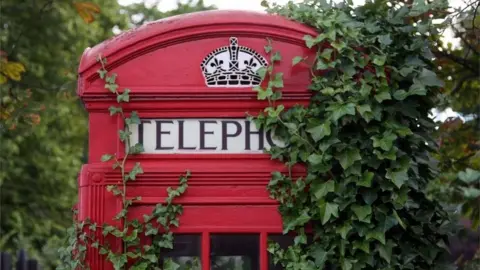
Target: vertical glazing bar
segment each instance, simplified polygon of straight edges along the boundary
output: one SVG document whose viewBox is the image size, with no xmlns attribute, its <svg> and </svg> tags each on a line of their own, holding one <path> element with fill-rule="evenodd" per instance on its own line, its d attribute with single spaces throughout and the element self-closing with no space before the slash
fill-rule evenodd
<svg viewBox="0 0 480 270">
<path fill-rule="evenodd" d="M 203 232 L 202 235 L 201 254 L 201 258 L 202 270 L 210 270 L 210 233 L 208 232 Z"/>
<path fill-rule="evenodd" d="M 268 259 L 267 242 L 267 238 L 268 236 L 266 231 L 260 233 L 260 241 L 259 246 L 260 244 L 260 270 L 268 270 Z"/>
</svg>

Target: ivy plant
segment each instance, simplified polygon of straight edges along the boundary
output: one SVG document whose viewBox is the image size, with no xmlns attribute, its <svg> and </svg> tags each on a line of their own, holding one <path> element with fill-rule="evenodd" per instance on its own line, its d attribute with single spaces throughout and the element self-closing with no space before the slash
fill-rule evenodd
<svg viewBox="0 0 480 270">
<path fill-rule="evenodd" d="M 180 177 L 178 188 L 167 187 L 167 197 L 164 203 L 156 204 L 151 213 L 144 215 L 142 220 L 128 218 L 128 209 L 135 201 L 140 201 L 142 197 L 126 198 L 128 182 L 136 181 L 138 176 L 144 173 L 139 161 L 132 165 L 128 161 L 131 156 L 143 152 L 143 146 L 139 144 L 132 145 L 130 141 L 131 132 L 129 127 L 133 124 L 141 124 L 138 115 L 134 110 L 129 116 L 123 111 L 122 104 L 130 101 L 129 88 L 121 91 L 116 83 L 117 76 L 115 73 L 109 74 L 106 68 L 107 60 L 99 56 L 98 61 L 102 65 L 98 73 L 100 78 L 105 81 L 105 89 L 116 95 L 116 100 L 119 106 L 110 106 L 109 111 L 111 116 L 120 116 L 124 122 L 124 129 L 118 131 L 118 139 L 126 145 L 126 154 L 120 159 L 113 154 L 104 154 L 101 158 L 101 162 L 111 162 L 113 170 L 120 171 L 122 182 L 117 185 L 108 185 L 106 189 L 121 200 L 122 208 L 115 216 L 113 225 L 108 223 L 100 225 L 89 219 L 74 222 L 73 226 L 68 229 L 67 246 L 59 249 L 62 265 L 57 269 L 90 269 L 86 259 L 87 245 L 95 249 L 111 263 L 115 270 L 125 269 L 138 270 L 154 269 L 175 270 L 181 267 L 170 258 L 165 259 L 160 267 L 159 263 L 162 252 L 169 249 L 173 249 L 173 234 L 170 228 L 179 226 L 179 216 L 183 211 L 183 207 L 173 203 L 174 199 L 185 193 L 188 186 L 189 171 Z M 153 239 L 150 244 L 140 244 L 141 237 Z M 123 246 L 119 248 L 110 244 L 119 240 Z M 99 230 L 102 237 L 98 237 Z"/>
<path fill-rule="evenodd" d="M 293 244 L 284 250 L 275 242 L 270 243 L 268 250 L 273 256 L 274 262 L 289 270 L 328 269 L 444 269 L 449 267 L 447 251 L 448 237 L 452 228 L 449 210 L 426 194 L 427 184 L 437 175 L 429 154 L 437 143 L 430 137 L 436 126 L 428 114 L 437 101 L 437 95 L 443 84 L 435 74 L 427 39 L 423 34 L 432 30 L 432 20 L 412 21 L 415 17 L 444 6 L 445 2 L 416 0 L 410 5 L 393 5 L 387 1 L 368 1 L 364 6 L 355 7 L 350 3 L 333 4 L 323 0 L 312 0 L 297 4 L 290 2 L 284 6 L 274 5 L 268 9 L 270 13 L 281 15 L 317 29 L 317 35 L 304 37 L 305 44 L 315 55 L 314 59 L 300 56 L 284 60 L 271 42 L 264 49 L 270 56 L 270 65 L 258 73 L 265 79 L 261 86 L 255 88 L 259 100 L 267 100 L 269 105 L 252 119 L 260 129 L 274 130 L 276 135 L 285 145 L 281 147 L 272 147 L 268 152 L 272 157 L 285 163 L 287 167 L 304 166 L 308 169 L 305 177 L 293 179 L 291 173 L 273 172 L 268 188 L 271 196 L 279 202 L 279 211 L 283 219 L 284 234 L 293 232 L 296 236 Z M 274 71 L 278 61 L 287 61 L 294 65 L 309 66 L 312 75 L 309 89 L 312 95 L 308 105 L 296 105 L 288 109 L 281 105 L 283 74 Z M 306 241 L 309 233 L 313 235 L 313 241 Z"/>
</svg>

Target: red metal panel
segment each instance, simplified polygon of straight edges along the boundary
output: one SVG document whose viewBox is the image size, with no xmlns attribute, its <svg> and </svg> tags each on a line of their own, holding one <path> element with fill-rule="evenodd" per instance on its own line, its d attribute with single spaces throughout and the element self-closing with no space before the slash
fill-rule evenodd
<svg viewBox="0 0 480 270">
<path fill-rule="evenodd" d="M 315 31 L 297 23 L 279 17 L 250 12 L 228 11 L 210 11 L 179 16 L 154 22 L 125 33 L 85 51 L 79 69 L 78 93 L 84 102 L 89 115 L 89 163 L 83 167 L 79 180 L 79 219 L 90 218 L 99 224 L 106 222 L 114 224 L 112 220 L 121 206 L 119 199 L 106 191 L 106 186 L 118 183 L 121 179 L 119 172 L 111 170 L 111 164 L 99 162 L 104 153 L 116 154 L 120 158 L 124 153 L 124 148 L 117 138 L 119 129 L 123 124 L 120 119 L 109 115 L 108 107 L 117 104 L 113 95 L 106 90 L 96 71 L 100 68 L 95 59 L 100 54 L 107 57 L 108 63 L 107 69 L 118 74 L 117 82 L 121 88 L 131 88 L 131 102 L 125 105 L 124 109 L 127 113 L 136 110 L 141 118 L 244 118 L 247 112 L 255 114 L 267 104 L 256 99 L 256 95 L 250 87 L 237 88 L 207 87 L 200 66 L 204 57 L 217 48 L 228 45 L 229 37 L 237 37 L 240 45 L 253 49 L 268 59 L 264 51 L 267 36 L 273 40 L 274 49 L 280 51 L 284 59 L 274 69 L 284 73 L 283 103 L 287 107 L 297 104 L 308 104 L 310 94 L 307 89 L 310 73 L 308 66 L 302 65 L 291 67 L 291 59 L 296 55 L 309 56 L 313 53 L 304 48 L 303 35 L 315 35 Z M 267 233 L 282 233 L 282 223 L 275 201 L 269 198 L 266 186 L 273 170 L 287 170 L 283 164 L 271 160 L 266 154 L 144 154 L 136 156 L 129 162 L 129 167 L 139 160 L 145 172 L 129 185 L 127 197 L 141 196 L 142 200 L 134 205 L 129 213 L 130 217 L 140 217 L 158 203 L 163 202 L 166 195 L 166 187 L 178 185 L 178 177 L 188 169 L 192 172 L 187 193 L 177 201 L 185 206 L 184 214 L 180 218 L 180 227 L 174 232 L 185 233 L 202 233 L 202 265 L 205 270 L 209 269 L 209 233 L 260 233 L 261 270 L 267 270 L 268 258 L 265 251 Z M 92 269 L 112 269 L 95 250 L 88 249 L 88 259 Z M 293 170 L 294 176 L 300 176 L 305 173 L 305 168 L 295 166 Z"/>
</svg>

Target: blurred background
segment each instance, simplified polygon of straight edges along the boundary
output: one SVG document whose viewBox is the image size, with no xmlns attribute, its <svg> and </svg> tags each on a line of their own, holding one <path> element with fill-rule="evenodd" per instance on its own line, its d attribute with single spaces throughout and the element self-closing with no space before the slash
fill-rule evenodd
<svg viewBox="0 0 480 270">
<path fill-rule="evenodd" d="M 154 1 L 150 0 L 86 0 L 82 1 L 60 0 L 0 0 L 0 205 L 0 251 L 15 253 L 22 248 L 42 264 L 44 269 L 53 269 L 57 262 L 57 249 L 61 245 L 65 230 L 72 222 L 72 209 L 77 197 L 77 175 L 87 156 L 87 116 L 75 93 L 76 87 L 76 72 L 80 57 L 85 48 L 90 47 L 124 31 L 151 21 L 179 14 L 212 9 L 242 9 L 260 11 L 264 9 L 260 0 L 187 0 L 183 1 L 171 0 Z M 439 177 L 432 183 L 429 191 L 432 197 L 457 206 L 463 216 L 462 223 L 468 229 L 452 240 L 452 257 L 463 267 L 469 260 L 471 269 L 479 267 L 477 226 L 480 206 L 480 118 L 479 41 L 480 31 L 479 0 L 450 0 L 451 7 L 441 14 L 444 19 L 438 20 L 434 26 L 440 29 L 442 34 L 430 37 L 438 73 L 446 83 L 442 100 L 431 114 L 438 122 L 436 136 L 438 143 L 438 151 L 432 154 L 438 162 Z M 413 1 L 392 0 L 390 5 L 404 5 Z M 472 181 L 465 181 L 465 175 L 473 176 Z M 268 1 L 286 4 L 286 0 Z M 356 0 L 354 4 L 361 5 L 364 1 Z"/>
</svg>

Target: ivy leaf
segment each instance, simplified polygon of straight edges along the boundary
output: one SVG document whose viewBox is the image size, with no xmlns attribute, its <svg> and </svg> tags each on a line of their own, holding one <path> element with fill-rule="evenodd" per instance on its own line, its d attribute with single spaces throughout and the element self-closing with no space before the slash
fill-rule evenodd
<svg viewBox="0 0 480 270">
<path fill-rule="evenodd" d="M 110 116 L 112 116 L 116 114 L 116 113 L 120 113 L 122 112 L 122 108 L 120 107 L 110 106 L 109 108 Z"/>
<path fill-rule="evenodd" d="M 395 218 L 402 227 L 404 229 L 406 229 L 406 225 L 405 224 L 396 211 L 397 210 L 393 210 L 393 214 Z"/>
<path fill-rule="evenodd" d="M 305 225 L 311 218 L 306 210 L 302 212 L 302 214 L 294 219 L 287 223 L 284 229 L 284 234 L 292 230 L 296 227 Z"/>
<path fill-rule="evenodd" d="M 122 94 L 117 95 L 117 101 L 118 103 L 123 102 L 129 102 L 129 97 L 130 89 L 125 89 Z"/>
<path fill-rule="evenodd" d="M 321 245 L 316 245 L 312 251 L 311 252 L 311 257 L 314 258 L 315 258 L 315 264 L 318 268 L 319 269 L 323 269 L 325 262 L 327 261 L 328 253 L 327 251 L 323 249 Z"/>
<path fill-rule="evenodd" d="M 105 84 L 105 88 L 109 90 L 110 92 L 115 93 L 116 93 L 117 89 L 118 89 L 118 85 L 116 84 Z"/>
<path fill-rule="evenodd" d="M 117 75 L 118 74 L 114 73 L 110 76 L 106 77 L 105 81 L 109 84 L 114 84 L 116 81 Z"/>
<path fill-rule="evenodd" d="M 331 122 L 327 121 L 326 122 L 315 127 L 308 129 L 307 130 L 308 134 L 309 132 L 316 143 L 317 142 L 326 136 L 329 136 L 331 133 L 330 123 Z"/>
<path fill-rule="evenodd" d="M 353 227 L 349 224 L 346 223 L 342 226 L 337 228 L 336 231 L 337 234 L 340 234 L 341 238 L 346 240 L 348 234 Z"/>
<path fill-rule="evenodd" d="M 384 65 L 386 61 L 386 56 L 384 55 L 374 55 L 373 59 L 373 63 L 378 66 L 384 66 Z"/>
<path fill-rule="evenodd" d="M 272 81 L 272 86 L 277 88 L 281 88 L 284 87 L 283 80 L 283 73 L 276 73 L 273 80 Z"/>
<path fill-rule="evenodd" d="M 424 68 L 423 68 L 421 73 L 418 78 L 418 80 L 427 86 L 433 86 L 444 87 L 444 83 L 437 77 L 436 73 L 428 69 Z"/>
<path fill-rule="evenodd" d="M 390 132 L 386 132 L 381 136 L 374 136 L 371 138 L 373 142 L 373 146 L 376 148 L 380 148 L 385 151 L 389 151 L 392 147 L 393 146 L 393 142 L 397 139 L 397 136 L 394 134 Z"/>
<path fill-rule="evenodd" d="M 357 185 L 358 186 L 371 187 L 372 183 L 372 180 L 374 176 L 374 173 L 372 172 L 367 171 L 363 172 L 361 180 L 356 183 Z"/>
<path fill-rule="evenodd" d="M 396 225 L 398 224 L 398 220 L 393 216 L 382 215 L 382 216 L 379 220 L 379 228 L 384 232 L 386 232 Z"/>
<path fill-rule="evenodd" d="M 413 72 L 414 68 L 413 66 L 405 66 L 407 67 L 402 67 L 399 72 L 403 77 L 406 77 Z"/>
<path fill-rule="evenodd" d="M 132 133 L 129 131 L 123 130 L 119 130 L 119 136 L 121 141 L 123 142 L 127 140 Z"/>
<path fill-rule="evenodd" d="M 276 61 L 281 61 L 281 58 L 282 60 L 280 53 L 278 52 L 276 52 L 272 55 L 271 60 L 272 63 Z"/>
<path fill-rule="evenodd" d="M 327 195 L 330 192 L 334 192 L 335 190 L 335 183 L 333 180 L 329 180 L 329 181 L 323 183 L 317 182 L 312 183 L 311 187 L 315 198 L 318 199 L 320 199 Z"/>
<path fill-rule="evenodd" d="M 131 146 L 128 152 L 130 154 L 138 154 L 144 152 L 144 149 L 142 144 L 138 143 L 133 146 Z"/>
<path fill-rule="evenodd" d="M 263 81 L 267 73 L 267 69 L 264 67 L 259 68 L 257 71 L 257 73 L 261 78 Z"/>
<path fill-rule="evenodd" d="M 385 245 L 377 245 L 377 249 L 379 253 L 380 257 L 381 257 L 386 260 L 388 264 L 389 263 L 391 262 L 392 250 L 396 245 L 390 240 L 389 239 Z"/>
<path fill-rule="evenodd" d="M 316 43 L 315 39 L 311 36 L 310 35 L 306 35 L 302 38 L 305 40 L 305 45 L 306 43 L 307 48 L 309 48 L 309 49 L 313 47 Z"/>
<path fill-rule="evenodd" d="M 393 40 L 390 38 L 390 34 L 384 34 L 386 35 L 381 35 L 377 37 L 377 38 L 379 42 L 379 43 L 383 45 L 382 47 L 387 46 L 391 44 L 392 44 Z"/>
<path fill-rule="evenodd" d="M 336 217 L 338 217 L 338 204 L 326 202 L 322 202 L 320 205 L 320 213 L 322 221 L 322 225 L 326 224 L 330 219 L 332 215 Z"/>
<path fill-rule="evenodd" d="M 348 104 L 335 105 L 331 105 L 325 109 L 328 111 L 332 112 L 331 117 L 334 122 L 337 122 L 337 120 L 346 115 L 355 115 L 355 104 L 351 103 L 346 103 Z"/>
<path fill-rule="evenodd" d="M 371 231 L 366 234 L 366 240 L 373 239 L 375 239 L 379 241 L 380 243 L 385 244 L 385 236 L 384 232 L 382 232 L 377 230 L 375 231 Z"/>
<path fill-rule="evenodd" d="M 408 170 L 394 171 L 391 169 L 387 169 L 386 178 L 391 180 L 395 185 L 397 188 L 401 188 L 404 183 L 408 180 L 408 176 L 407 171 Z"/>
<path fill-rule="evenodd" d="M 359 206 L 361 205 L 353 205 L 352 208 L 352 210 L 361 222 L 371 223 L 370 222 L 370 216 L 372 212 L 371 206 L 369 205 Z"/>
<path fill-rule="evenodd" d="M 100 78 L 103 79 L 104 79 L 107 73 L 107 71 L 102 69 L 97 71 L 99 75 Z"/>
<path fill-rule="evenodd" d="M 113 157 L 113 155 L 109 154 L 104 154 L 103 156 L 102 154 L 101 160 L 102 162 L 106 162 L 112 159 Z"/>
<path fill-rule="evenodd" d="M 351 148 L 342 152 L 336 156 L 335 157 L 340 163 L 343 169 L 346 169 L 353 165 L 355 162 L 361 160 L 361 156 L 358 149 L 356 148 Z"/>
<path fill-rule="evenodd" d="M 176 263 L 170 258 L 169 258 L 164 261 L 163 270 L 176 270 L 180 268 L 180 265 Z"/>
<path fill-rule="evenodd" d="M 375 99 L 380 103 L 381 103 L 386 100 L 391 100 L 391 96 L 388 90 L 387 91 L 383 91 L 379 92 L 375 95 Z"/>
<path fill-rule="evenodd" d="M 139 117 L 137 112 L 135 111 L 133 111 L 130 116 L 129 118 L 126 118 L 126 122 L 128 125 L 132 124 L 137 124 L 135 125 L 141 124 L 141 121 Z"/>
<path fill-rule="evenodd" d="M 341 264 L 342 270 L 352 270 L 353 266 L 352 262 L 350 260 L 343 258 L 341 260 Z"/>
<path fill-rule="evenodd" d="M 139 174 L 143 174 L 143 168 L 142 170 L 141 166 L 139 162 L 136 162 L 135 165 L 132 170 L 129 174 L 129 178 L 132 180 L 136 180 L 136 176 Z"/>
<path fill-rule="evenodd" d="M 464 171 L 460 171 L 457 175 L 460 180 L 465 183 L 469 184 L 476 181 L 480 181 L 480 171 L 477 171 L 470 168 L 468 168 Z"/>
<path fill-rule="evenodd" d="M 372 205 L 376 200 L 378 196 L 376 190 L 368 189 L 363 189 L 360 191 L 360 195 L 361 193 L 363 199 L 368 205 Z"/>
<path fill-rule="evenodd" d="M 297 56 L 293 58 L 292 61 L 292 66 L 294 66 L 298 64 L 304 60 L 304 58 L 300 56 Z"/>
</svg>

